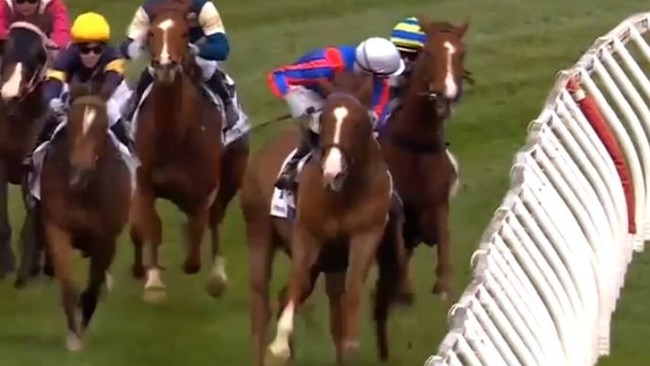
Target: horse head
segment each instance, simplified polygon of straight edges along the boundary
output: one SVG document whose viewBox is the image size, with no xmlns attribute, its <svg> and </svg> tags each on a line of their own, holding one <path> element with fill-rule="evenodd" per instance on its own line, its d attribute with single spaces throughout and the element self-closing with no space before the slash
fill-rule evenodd
<svg viewBox="0 0 650 366">
<path fill-rule="evenodd" d="M 420 95 L 427 97 L 433 105 L 437 118 L 444 121 L 450 114 L 452 104 L 458 100 L 462 93 L 463 81 L 466 77 L 464 66 L 465 48 L 464 37 L 469 26 L 466 22 L 459 27 L 443 21 L 431 21 L 420 17 L 420 25 L 427 37 L 423 50 L 417 58 L 414 65 L 412 77 L 410 79 L 412 83 L 418 83 L 417 87 Z"/>
<path fill-rule="evenodd" d="M 321 169 L 323 173 L 323 184 L 338 192 L 354 166 L 363 164 L 368 158 L 368 146 L 372 143 L 372 125 L 368 110 L 370 108 L 372 96 L 373 76 L 366 74 L 359 74 L 346 72 L 337 75 L 332 83 L 324 80 L 319 82 L 321 89 L 326 97 L 325 103 L 320 117 L 321 129 L 319 145 L 321 150 Z"/>
<path fill-rule="evenodd" d="M 148 39 L 154 73 L 154 78 L 158 83 L 170 85 L 176 81 L 177 75 L 185 71 L 193 77 L 198 75 L 198 67 L 191 56 L 189 48 L 189 23 L 187 17 L 191 3 L 186 0 L 167 0 L 154 9 Z"/>
<path fill-rule="evenodd" d="M 0 68 L 0 82 L 2 86 L 0 93 L 5 103 L 20 101 L 28 95 L 44 80 L 49 58 L 47 49 L 48 39 L 46 34 L 41 28 L 46 21 L 42 15 L 37 14 L 27 17 L 20 17 L 18 21 L 12 23 L 6 40 L 4 44 L 2 56 L 2 64 Z"/>
<path fill-rule="evenodd" d="M 109 123 L 106 102 L 100 97 L 90 94 L 90 90 L 84 87 L 79 87 L 70 92 L 72 101 L 68 113 L 67 131 L 68 141 L 69 184 L 71 189 L 76 190 L 85 188 L 88 184 L 91 176 L 110 141 L 108 133 Z"/>
</svg>

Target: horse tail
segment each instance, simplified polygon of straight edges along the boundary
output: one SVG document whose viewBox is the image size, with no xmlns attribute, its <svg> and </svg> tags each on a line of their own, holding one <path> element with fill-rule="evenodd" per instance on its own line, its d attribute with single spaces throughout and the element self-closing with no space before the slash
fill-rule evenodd
<svg viewBox="0 0 650 366">
<path fill-rule="evenodd" d="M 459 164 L 455 156 L 451 153 L 449 149 L 446 149 L 446 152 L 449 159 L 454 169 L 455 173 L 454 179 L 453 180 L 450 186 L 450 192 L 449 197 L 452 198 L 456 196 L 460 188 L 460 177 Z"/>
</svg>

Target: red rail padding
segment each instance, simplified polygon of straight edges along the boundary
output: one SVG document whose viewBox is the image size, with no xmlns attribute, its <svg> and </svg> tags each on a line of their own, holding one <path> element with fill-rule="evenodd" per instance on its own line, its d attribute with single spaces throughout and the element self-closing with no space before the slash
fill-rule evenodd
<svg viewBox="0 0 650 366">
<path fill-rule="evenodd" d="M 631 234 L 636 234 L 635 210 L 635 203 L 633 187 L 628 167 L 624 159 L 624 156 L 612 130 L 603 117 L 594 99 L 586 94 L 579 84 L 578 80 L 572 79 L 567 83 L 566 87 L 597 134 L 603 143 L 614 163 L 620 179 L 624 192 L 627 204 L 628 224 L 628 232 Z"/>
</svg>

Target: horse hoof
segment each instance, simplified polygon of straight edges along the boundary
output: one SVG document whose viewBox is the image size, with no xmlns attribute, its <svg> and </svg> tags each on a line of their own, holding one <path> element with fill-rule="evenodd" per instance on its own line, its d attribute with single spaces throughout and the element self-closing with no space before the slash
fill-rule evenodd
<svg viewBox="0 0 650 366">
<path fill-rule="evenodd" d="M 358 364 L 358 360 L 360 345 L 359 341 L 347 341 L 343 346 L 342 354 L 342 358 L 343 364 L 347 364 L 354 365 Z"/>
<path fill-rule="evenodd" d="M 143 279 L 145 276 L 145 270 L 144 266 L 140 265 L 133 265 L 131 269 L 132 275 L 134 278 L 139 279 Z"/>
<path fill-rule="evenodd" d="M 414 303 L 414 294 L 411 292 L 401 292 L 397 295 L 396 299 L 396 303 L 399 305 L 406 306 L 412 306 Z"/>
<path fill-rule="evenodd" d="M 291 352 L 289 347 L 278 352 L 274 352 L 269 348 L 266 353 L 264 363 L 265 366 L 287 366 L 291 365 Z"/>
<path fill-rule="evenodd" d="M 186 262 L 183 266 L 183 271 L 187 274 L 195 274 L 199 272 L 201 268 L 201 266 L 200 264 L 190 263 Z"/>
<path fill-rule="evenodd" d="M 217 298 L 221 297 L 226 290 L 228 286 L 227 280 L 224 277 L 214 273 L 212 273 L 208 278 L 206 286 L 206 292 L 212 297 Z"/>
<path fill-rule="evenodd" d="M 446 301 L 449 297 L 450 290 L 447 286 L 443 286 L 438 284 L 435 284 L 432 290 L 432 294 L 440 296 L 440 297 L 442 301 Z"/>
<path fill-rule="evenodd" d="M 166 302 L 166 291 L 163 289 L 145 289 L 144 293 L 143 294 L 143 301 L 149 304 L 154 305 L 158 305 Z"/>
<path fill-rule="evenodd" d="M 77 333 L 69 331 L 67 337 L 66 341 L 66 345 L 67 349 L 71 352 L 76 352 L 81 351 L 84 347 L 84 343 L 82 339 Z"/>
</svg>

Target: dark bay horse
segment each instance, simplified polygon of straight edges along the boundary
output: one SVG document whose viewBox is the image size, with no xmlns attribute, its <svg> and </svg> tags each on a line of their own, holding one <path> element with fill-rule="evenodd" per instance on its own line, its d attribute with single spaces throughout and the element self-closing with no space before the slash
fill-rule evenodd
<svg viewBox="0 0 650 366">
<path fill-rule="evenodd" d="M 27 17 L 19 17 L 11 24 L 7 39 L 4 43 L 0 71 L 1 94 L 2 102 L 0 106 L 0 278 L 15 270 L 15 259 L 10 247 L 11 243 L 11 228 L 9 224 L 8 206 L 8 184 L 24 184 L 25 171 L 22 162 L 28 152 L 32 149 L 41 126 L 38 122 L 45 111 L 41 98 L 41 88 L 49 62 L 49 56 L 47 48 L 49 41 L 47 34 L 50 30 L 50 18 L 39 14 Z"/>
<path fill-rule="evenodd" d="M 111 279 L 108 271 L 115 255 L 117 238 L 127 223 L 132 189 L 131 173 L 108 129 L 108 117 L 105 100 L 92 95 L 84 95 L 71 90 L 72 103 L 68 115 L 68 121 L 65 129 L 56 132 L 48 147 L 41 174 L 41 202 L 40 211 L 46 235 L 47 247 L 61 291 L 62 303 L 67 320 L 67 348 L 71 351 L 77 351 L 83 348 L 83 331 L 88 327 L 96 308 L 102 284 Z M 72 276 L 72 260 L 73 248 L 81 251 L 90 259 L 88 285 L 79 298 Z M 78 306 L 81 310 L 81 318 L 79 323 Z"/>
<path fill-rule="evenodd" d="M 134 275 L 142 276 L 144 271 L 142 250 L 144 242 L 150 246 L 150 256 L 146 270 L 145 301 L 156 301 L 164 299 L 165 289 L 161 276 L 158 251 L 162 240 L 162 229 L 160 219 L 155 209 L 156 198 L 169 199 L 189 218 L 186 228 L 187 255 L 183 267 L 184 271 L 189 274 L 197 273 L 201 266 L 200 247 L 206 225 L 210 224 L 214 240 L 218 235 L 218 220 L 213 217 L 221 210 L 213 207 L 219 190 L 223 151 L 221 137 L 223 115 L 203 92 L 200 71 L 188 49 L 188 23 L 189 1 L 164 1 L 155 9 L 151 24 L 149 42 L 154 80 L 151 92 L 144 101 L 135 120 L 135 147 L 141 163 L 136 176 L 137 183 L 131 211 L 131 237 L 135 247 Z M 226 279 L 222 260 L 217 256 L 211 276 L 214 282 L 224 284 Z"/>
<path fill-rule="evenodd" d="M 386 326 L 389 307 L 405 274 L 403 260 L 405 256 L 399 214 L 389 216 L 389 209 L 394 202 L 391 198 L 391 179 L 377 144 L 372 135 L 372 126 L 367 112 L 370 102 L 371 76 L 344 73 L 338 76 L 333 85 L 322 81 L 321 86 L 328 96 L 321 116 L 322 130 L 319 149 L 305 165 L 299 176 L 295 222 L 270 215 L 275 181 L 285 158 L 295 146 L 299 137 L 295 130 L 288 132 L 261 149 L 254 156 L 245 175 L 240 198 L 245 220 L 250 259 L 251 307 L 254 359 L 255 366 L 264 366 L 266 333 L 270 316 L 269 285 L 274 254 L 279 249 L 290 255 L 292 262 L 290 285 L 281 291 L 277 337 L 266 353 L 267 362 L 288 362 L 292 357 L 292 335 L 295 312 L 311 293 L 320 273 L 325 273 L 326 289 L 330 304 L 330 330 L 339 363 L 344 362 L 358 346 L 358 321 L 361 291 L 372 262 L 377 259 L 379 269 L 374 314 L 377 330 L 379 354 L 382 360 L 388 357 Z"/>
<path fill-rule="evenodd" d="M 463 38 L 468 28 L 468 23 L 458 27 L 446 22 L 436 22 L 421 20 L 421 27 L 428 37 L 423 50 L 416 59 L 406 87 L 401 108 L 396 109 L 379 135 L 383 155 L 395 180 L 396 189 L 403 201 L 406 225 L 404 230 L 409 259 L 416 245 L 423 242 L 430 246 L 437 246 L 436 282 L 432 293 L 440 294 L 443 299 L 447 297 L 452 287 L 450 235 L 448 225 L 449 201 L 459 186 L 458 164 L 446 147 L 444 122 L 449 118 L 453 107 L 461 95 L 463 79 L 465 74 L 463 63 L 465 52 Z"/>
</svg>

